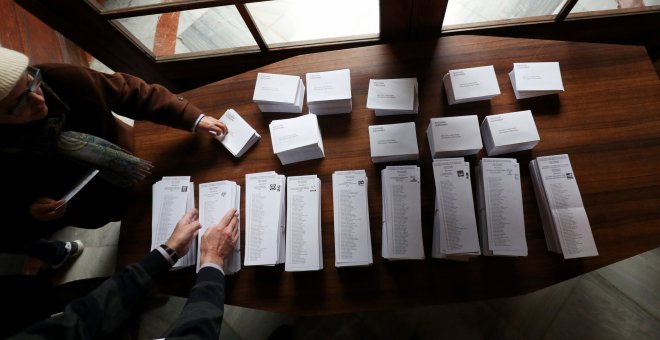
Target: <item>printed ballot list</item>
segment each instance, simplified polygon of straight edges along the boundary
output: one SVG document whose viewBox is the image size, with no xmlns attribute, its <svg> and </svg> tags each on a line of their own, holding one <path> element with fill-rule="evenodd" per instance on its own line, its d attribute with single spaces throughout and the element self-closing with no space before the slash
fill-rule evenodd
<svg viewBox="0 0 660 340">
<path fill-rule="evenodd" d="M 271 266 L 285 262 L 285 201 L 286 177 L 275 172 L 246 174 L 246 187 L 245 210 L 246 215 L 245 246 L 245 253 L 244 266 L 264 265 Z"/>
<path fill-rule="evenodd" d="M 466 260 L 470 257 L 481 255 L 480 251 L 471 184 L 469 163 L 462 158 L 447 158 L 434 160 L 433 165 L 436 193 L 435 210 L 433 230 L 432 257 L 456 260 Z"/>
<path fill-rule="evenodd" d="M 504 158 L 483 158 L 476 169 L 480 238 L 483 255 L 522 256 L 527 256 L 528 252 L 526 241 L 519 167 L 516 159 Z"/>
<path fill-rule="evenodd" d="M 315 175 L 307 176 L 292 176 L 287 178 L 287 194 L 286 243 L 285 271 L 306 271 L 323 269 L 323 260 L 321 236 L 321 183 L 319 178 Z"/>
<path fill-rule="evenodd" d="M 565 259 L 594 256 L 598 256 L 598 253 L 586 212 L 568 155 L 562 155 L 539 157 L 530 162 L 530 170 L 538 203 L 547 244 L 550 251 L 563 254 Z"/>
<path fill-rule="evenodd" d="M 381 171 L 383 220 L 382 237 L 382 257 L 390 260 L 407 259 L 424 259 L 424 252 L 422 238 L 420 184 L 420 167 L 414 166 L 389 166 Z"/>
<path fill-rule="evenodd" d="M 186 212 L 194 207 L 194 185 L 190 180 L 190 176 L 167 176 L 152 185 L 152 226 L 151 249 L 154 249 L 167 242 L 176 225 Z M 174 270 L 194 265 L 196 263 L 197 243 L 193 242 L 192 246 L 187 254 L 180 257 L 179 261 L 173 266 Z"/>
<path fill-rule="evenodd" d="M 354 171 L 338 171 L 332 174 L 335 251 L 335 267 L 354 266 L 364 266 L 373 264 L 369 219 L 369 215 L 367 191 L 368 185 L 366 173 L 363 169 Z"/>
<path fill-rule="evenodd" d="M 198 233 L 198 244 L 201 244 L 203 235 L 207 229 L 218 224 L 229 209 L 234 208 L 240 212 L 240 195 L 241 187 L 232 181 L 223 180 L 214 182 L 202 183 L 199 186 L 199 221 L 202 227 Z M 237 225 L 239 229 L 239 238 L 233 251 L 230 256 L 226 259 L 223 269 L 225 275 L 230 275 L 240 271 L 241 267 L 240 258 L 241 254 L 240 227 L 240 219 Z M 201 249 L 198 247 L 197 256 L 197 272 L 200 269 Z"/>
</svg>

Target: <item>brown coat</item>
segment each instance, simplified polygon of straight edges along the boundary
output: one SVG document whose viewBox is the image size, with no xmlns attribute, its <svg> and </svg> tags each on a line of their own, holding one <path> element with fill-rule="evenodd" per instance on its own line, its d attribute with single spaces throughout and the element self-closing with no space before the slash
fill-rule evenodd
<svg viewBox="0 0 660 340">
<path fill-rule="evenodd" d="M 189 131 L 202 110 L 180 96 L 175 95 L 160 85 L 151 85 L 138 78 L 120 72 L 111 75 L 72 65 L 46 64 L 35 66 L 42 70 L 44 83 L 53 91 L 43 90 L 50 115 L 65 115 L 64 130 L 81 132 L 101 137 L 114 143 L 118 141 L 117 123 L 110 111 L 137 120 L 146 120 Z M 48 223 L 38 222 L 31 218 L 28 209 L 30 203 L 40 197 L 61 198 L 85 171 L 86 167 L 61 156 L 53 148 L 53 152 L 35 152 L 8 153 L 0 151 L 0 176 L 9 183 L 3 187 L 0 213 L 3 217 L 0 227 L 5 231 L 0 243 L 11 242 L 16 243 L 46 235 L 66 225 L 73 225 L 86 228 L 96 228 L 110 221 L 119 219 L 126 203 L 123 189 L 113 187 L 97 177 L 75 197 L 69 202 L 64 218 Z M 0 125 L 0 142 L 14 140 L 33 125 L 40 124 L 36 122 L 18 126 Z"/>
</svg>

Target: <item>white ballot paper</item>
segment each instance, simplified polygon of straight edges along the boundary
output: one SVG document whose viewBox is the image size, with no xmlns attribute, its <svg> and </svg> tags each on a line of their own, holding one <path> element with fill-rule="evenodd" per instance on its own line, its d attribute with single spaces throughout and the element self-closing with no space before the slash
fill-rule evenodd
<svg viewBox="0 0 660 340">
<path fill-rule="evenodd" d="M 227 135 L 217 137 L 225 148 L 236 157 L 240 157 L 253 145 L 262 137 L 234 110 L 229 108 L 220 118 L 220 121 L 226 124 L 228 131 Z"/>
<path fill-rule="evenodd" d="M 470 68 L 451 70 L 443 76 L 443 81 L 449 105 L 485 100 L 489 100 L 494 97 L 501 94 L 493 65 L 485 66 Z"/>
<path fill-rule="evenodd" d="M 288 119 L 274 120 L 269 124 L 269 128 L 271 135 L 273 151 L 278 157 L 283 165 L 324 157 L 324 149 L 320 129 L 316 115 L 310 114 Z"/>
<path fill-rule="evenodd" d="M 65 204 L 70 200 L 83 188 L 99 173 L 99 169 L 91 169 L 84 174 L 75 184 L 61 199 L 65 201 L 54 209 L 58 209 Z"/>
<path fill-rule="evenodd" d="M 530 110 L 522 111 L 486 116 L 481 125 L 481 131 L 483 142 L 487 152 L 488 156 L 492 156 L 532 149 L 540 141 L 540 137 Z"/>
<path fill-rule="evenodd" d="M 476 170 L 478 202 L 478 211 L 480 238 L 483 255 L 520 256 L 527 256 L 528 252 L 526 241 L 519 166 L 516 159 L 504 158 L 483 158 Z"/>
<path fill-rule="evenodd" d="M 165 176 L 162 180 L 153 184 L 152 189 L 152 227 L 151 250 L 167 242 L 176 225 L 186 212 L 194 207 L 194 185 L 190 180 L 190 176 Z M 187 254 L 180 257 L 179 261 L 172 267 L 175 270 L 196 264 L 197 242 L 193 242 L 192 246 Z"/>
<path fill-rule="evenodd" d="M 418 85 L 417 78 L 402 78 L 400 79 L 370 79 L 367 100 L 367 108 L 374 109 L 376 116 L 383 116 L 405 114 L 417 114 L 419 105 L 418 98 Z"/>
<path fill-rule="evenodd" d="M 245 211 L 246 215 L 245 240 L 245 253 L 244 266 L 261 265 L 272 266 L 285 262 L 285 203 L 286 177 L 275 172 L 245 174 L 246 184 Z"/>
<path fill-rule="evenodd" d="M 477 115 L 469 115 L 467 116 L 445 117 L 431 118 L 429 126 L 427 129 L 427 136 L 432 158 L 447 158 L 459 156 L 473 155 L 478 153 L 483 147 Z"/>
<path fill-rule="evenodd" d="M 253 100 L 259 107 L 262 112 L 280 112 L 301 113 L 302 111 L 305 89 L 302 79 L 298 76 L 263 73 L 258 73 L 253 96 Z"/>
<path fill-rule="evenodd" d="M 306 81 L 308 89 L 307 101 L 309 112 L 318 115 L 348 113 L 352 112 L 352 100 L 350 76 L 350 69 L 342 69 L 333 71 L 306 73 Z"/>
<path fill-rule="evenodd" d="M 513 68 L 509 75 L 515 95 L 517 99 L 522 99 L 558 93 L 564 91 L 559 64 L 558 62 L 533 62 L 531 63 L 514 63 Z"/>
<path fill-rule="evenodd" d="M 390 260 L 413 259 L 420 260 L 425 258 L 422 237 L 421 210 L 420 167 L 414 166 L 389 166 L 381 171 L 383 219 L 382 238 L 382 257 Z"/>
<path fill-rule="evenodd" d="M 445 158 L 433 160 L 433 166 L 436 194 L 433 235 L 432 257 L 453 260 L 466 260 L 470 257 L 481 255 L 479 242 L 470 175 L 469 163 L 465 162 L 463 158 Z"/>
<path fill-rule="evenodd" d="M 229 209 L 234 208 L 240 213 L 240 187 L 234 181 L 223 181 L 201 183 L 199 186 L 199 221 L 202 227 L 198 233 L 198 244 L 201 244 L 203 235 L 207 229 L 218 224 Z M 230 275 L 240 271 L 241 267 L 240 258 L 241 253 L 240 240 L 240 217 L 238 221 L 239 238 L 231 255 L 225 261 L 223 269 L 225 275 Z M 201 250 L 199 246 L 197 254 L 197 272 L 200 268 Z"/>
<path fill-rule="evenodd" d="M 287 178 L 287 202 L 286 207 L 287 211 L 286 226 L 286 249 L 285 272 L 323 270 L 323 259 L 321 225 L 321 182 L 315 174 L 307 176 L 292 176 Z"/>
<path fill-rule="evenodd" d="M 565 259 L 594 256 L 598 256 L 598 253 L 586 212 L 571 164 L 567 154 L 539 157 L 530 162 L 530 170 L 540 212 L 548 249 L 551 251 L 563 254 Z"/>
<path fill-rule="evenodd" d="M 335 250 L 335 267 L 354 266 L 365 266 L 373 263 L 369 218 L 369 209 L 367 193 L 368 179 L 364 170 L 357 170 L 353 171 L 337 171 L 332 175 L 333 195 L 334 228 Z"/>
<path fill-rule="evenodd" d="M 372 160 L 375 163 L 408 160 L 417 160 L 419 155 L 415 126 L 414 122 L 380 125 L 369 125 L 370 148 Z"/>
</svg>

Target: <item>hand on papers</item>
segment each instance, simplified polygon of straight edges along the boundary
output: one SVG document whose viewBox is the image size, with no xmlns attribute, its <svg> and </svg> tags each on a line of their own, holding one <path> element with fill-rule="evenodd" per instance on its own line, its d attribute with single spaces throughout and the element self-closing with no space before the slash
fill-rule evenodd
<svg viewBox="0 0 660 340">
<path fill-rule="evenodd" d="M 208 228 L 202 237 L 201 254 L 201 265 L 208 263 L 213 263 L 223 267 L 225 259 L 231 254 L 236 245 L 238 238 L 238 213 L 236 209 L 232 208 L 227 211 L 218 224 L 212 227 Z"/>
<path fill-rule="evenodd" d="M 188 253 L 193 241 L 197 235 L 198 230 L 202 227 L 198 220 L 198 212 L 196 208 L 193 208 L 186 213 L 176 225 L 174 230 L 166 243 L 167 246 L 175 251 L 178 256 L 181 257 Z"/>
<path fill-rule="evenodd" d="M 39 221 L 45 222 L 54 220 L 59 218 L 63 216 L 66 211 L 66 205 L 64 200 L 56 200 L 49 198 L 45 197 L 41 197 L 32 203 L 29 208 L 29 212 L 33 218 Z"/>
<path fill-rule="evenodd" d="M 197 127 L 197 131 L 198 131 L 212 135 L 216 137 L 225 135 L 228 133 L 228 129 L 226 125 L 222 122 L 217 119 L 210 116 L 204 116 Z"/>
</svg>

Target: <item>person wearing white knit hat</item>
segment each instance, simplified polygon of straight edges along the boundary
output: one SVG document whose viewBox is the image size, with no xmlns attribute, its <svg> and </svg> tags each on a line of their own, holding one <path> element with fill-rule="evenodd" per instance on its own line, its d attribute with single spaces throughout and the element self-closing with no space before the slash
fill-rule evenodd
<svg viewBox="0 0 660 340">
<path fill-rule="evenodd" d="M 13 198 L 0 207 L 8 235 L 0 239 L 0 253 L 21 253 L 38 258 L 57 267 L 82 250 L 82 244 L 78 242 L 59 242 L 46 239 L 55 231 L 68 225 L 85 228 L 97 228 L 121 218 L 126 204 L 126 188 L 140 181 L 150 174 L 151 163 L 131 155 L 132 135 L 126 137 L 126 127 L 113 116 L 112 111 L 136 120 L 148 120 L 176 128 L 205 134 L 211 137 L 228 133 L 226 125 L 213 117 L 207 116 L 197 107 L 180 96 L 175 95 L 163 87 L 123 73 L 106 74 L 75 65 L 53 64 L 29 66 L 29 58 L 20 52 L 0 47 L 0 165 L 0 176 L 9 182 L 3 189 L 5 196 Z M 62 198 L 83 176 L 96 168 L 100 173 L 71 200 L 66 202 Z"/>
</svg>

